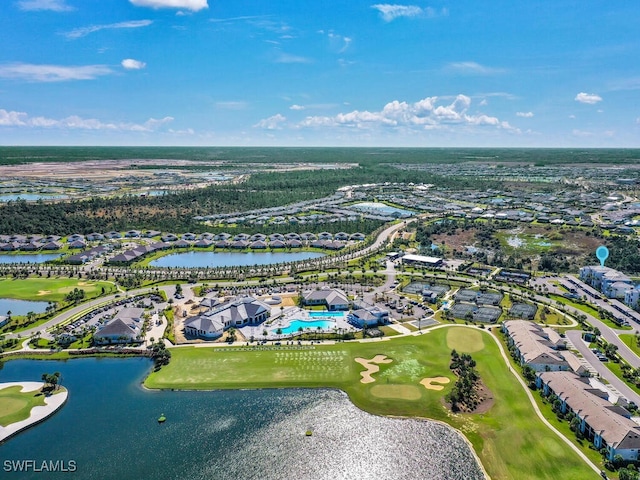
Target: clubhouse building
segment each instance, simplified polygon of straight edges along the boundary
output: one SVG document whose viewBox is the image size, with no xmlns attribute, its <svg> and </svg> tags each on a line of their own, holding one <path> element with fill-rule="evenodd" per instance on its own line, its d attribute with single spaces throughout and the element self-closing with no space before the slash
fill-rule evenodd
<svg viewBox="0 0 640 480">
<path fill-rule="evenodd" d="M 321 289 L 319 290 L 315 290 L 308 292 L 303 295 L 303 304 L 306 306 L 323 306 L 330 311 L 345 311 L 349 309 L 350 302 L 345 292 L 339 289 Z"/>
<path fill-rule="evenodd" d="M 143 334 L 142 330 L 143 322 L 142 316 L 145 310 L 141 308 L 123 308 L 108 322 L 99 330 L 94 334 L 93 339 L 96 345 L 126 344 L 131 343 L 140 343 L 143 339 Z"/>
<path fill-rule="evenodd" d="M 262 324 L 270 315 L 271 307 L 263 302 L 247 296 L 243 297 L 212 307 L 206 313 L 184 319 L 184 333 L 187 335 L 208 340 L 214 340 L 220 338 L 226 330 L 232 327 L 236 328 L 240 328 L 244 326 L 256 326 Z"/>
</svg>

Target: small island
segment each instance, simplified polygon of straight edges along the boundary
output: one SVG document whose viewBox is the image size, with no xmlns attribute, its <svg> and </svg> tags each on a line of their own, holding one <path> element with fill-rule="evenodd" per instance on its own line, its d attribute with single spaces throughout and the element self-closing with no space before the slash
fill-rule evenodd
<svg viewBox="0 0 640 480">
<path fill-rule="evenodd" d="M 14 382 L 0 383 L 0 443 L 23 430 L 44 420 L 53 414 L 65 404 L 69 392 L 58 384 L 59 374 L 43 374 L 43 382 Z"/>
</svg>

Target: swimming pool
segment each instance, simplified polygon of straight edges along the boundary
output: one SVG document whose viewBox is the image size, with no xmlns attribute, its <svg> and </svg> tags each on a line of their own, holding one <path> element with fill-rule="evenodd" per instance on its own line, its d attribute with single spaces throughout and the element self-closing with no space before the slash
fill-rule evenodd
<svg viewBox="0 0 640 480">
<path fill-rule="evenodd" d="M 317 330 L 318 327 L 323 330 L 332 328 L 336 323 L 326 320 L 314 320 L 310 321 L 296 320 L 292 320 L 289 325 L 281 330 L 282 334 L 290 334 L 298 332 L 301 327 L 304 330 L 308 329 Z M 272 333 L 276 333 L 277 330 L 272 330 Z"/>
<path fill-rule="evenodd" d="M 344 312 L 340 311 L 309 311 L 308 314 L 310 318 L 344 318 Z"/>
</svg>

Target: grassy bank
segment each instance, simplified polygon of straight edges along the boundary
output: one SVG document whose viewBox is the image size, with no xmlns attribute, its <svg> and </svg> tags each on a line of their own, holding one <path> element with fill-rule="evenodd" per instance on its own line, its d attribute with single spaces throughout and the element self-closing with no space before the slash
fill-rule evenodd
<svg viewBox="0 0 640 480">
<path fill-rule="evenodd" d="M 149 388 L 201 389 L 218 389 L 293 387 L 334 387 L 346 391 L 354 403 L 361 408 L 375 414 L 433 418 L 445 422 L 462 431 L 470 441 L 492 479 L 585 479 L 597 477 L 570 449 L 540 422 L 520 385 L 509 371 L 494 340 L 488 333 L 473 328 L 457 326 L 437 329 L 416 337 L 404 337 L 383 342 L 349 343 L 293 349 L 268 347 L 263 349 L 172 348 L 172 362 L 158 372 L 151 373 L 144 383 Z M 494 404 L 483 414 L 453 414 L 444 405 L 443 399 L 456 379 L 449 369 L 450 350 L 472 354 L 484 383 L 491 391 Z M 378 364 L 379 372 L 372 374 L 374 382 L 361 383 L 363 367 L 356 358 L 372 360 L 376 355 L 385 355 L 391 362 Z M 419 382 L 432 377 L 446 377 L 451 381 L 441 390 L 428 389 Z"/>
</svg>

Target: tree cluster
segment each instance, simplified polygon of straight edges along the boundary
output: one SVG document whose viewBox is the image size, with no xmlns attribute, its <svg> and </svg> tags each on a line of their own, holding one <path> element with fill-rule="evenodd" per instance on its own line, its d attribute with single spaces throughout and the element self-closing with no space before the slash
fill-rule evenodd
<svg viewBox="0 0 640 480">
<path fill-rule="evenodd" d="M 169 364 L 171 357 L 171 352 L 166 347 L 161 338 L 158 342 L 154 343 L 151 350 L 152 354 L 152 358 L 154 361 L 155 366 L 155 370 L 159 370 L 163 366 Z"/>
<path fill-rule="evenodd" d="M 459 355 L 455 349 L 451 351 L 451 358 L 450 369 L 456 374 L 458 378 L 451 391 L 446 397 L 447 402 L 451 403 L 451 408 L 453 412 L 464 411 L 473 411 L 478 405 L 480 401 L 478 391 L 480 380 L 479 374 L 475 368 L 476 364 L 475 360 L 468 354 Z"/>
</svg>

